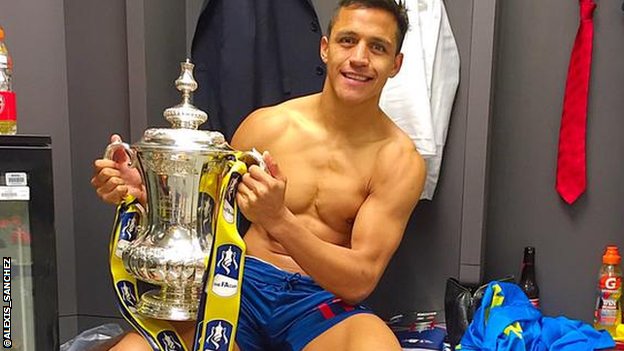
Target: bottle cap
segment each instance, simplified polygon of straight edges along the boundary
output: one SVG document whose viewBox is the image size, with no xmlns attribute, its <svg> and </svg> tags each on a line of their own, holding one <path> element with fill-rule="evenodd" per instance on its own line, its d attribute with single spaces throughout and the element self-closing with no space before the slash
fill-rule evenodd
<svg viewBox="0 0 624 351">
<path fill-rule="evenodd" d="M 0 41 L 4 40 L 4 36 L 5 36 L 3 27 L 1 25 L 0 28 Z"/>
<path fill-rule="evenodd" d="M 613 245 L 608 245 L 605 250 L 605 252 L 602 258 L 604 264 L 620 264 L 621 260 L 621 257 L 618 250 L 617 246 Z"/>
</svg>

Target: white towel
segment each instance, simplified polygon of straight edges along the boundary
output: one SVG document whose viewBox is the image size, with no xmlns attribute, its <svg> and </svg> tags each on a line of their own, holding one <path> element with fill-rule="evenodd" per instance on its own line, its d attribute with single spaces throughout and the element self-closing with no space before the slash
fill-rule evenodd
<svg viewBox="0 0 624 351">
<path fill-rule="evenodd" d="M 426 2 L 435 2 L 440 3 L 441 17 L 434 63 L 433 64 L 433 70 L 431 88 L 431 111 L 433 118 L 436 146 L 436 156 L 424 158 L 427 164 L 427 178 L 425 188 L 421 197 L 428 199 L 432 198 L 437 185 L 444 148 L 448 132 L 448 128 L 453 105 L 460 77 L 460 62 L 459 53 L 446 11 L 442 0 L 423 0 Z"/>
<path fill-rule="evenodd" d="M 403 45 L 404 61 L 400 72 L 396 77 L 388 81 L 381 95 L 380 106 L 400 128 L 406 132 L 414 142 L 419 152 L 425 159 L 427 166 L 427 178 L 421 199 L 432 199 L 437 185 L 452 107 L 459 81 L 459 54 L 444 5 L 443 0 L 406 0 L 410 26 Z"/>
<path fill-rule="evenodd" d="M 399 74 L 387 82 L 382 92 L 380 100 L 380 107 L 414 142 L 421 155 L 425 157 L 436 155 L 436 145 L 431 116 L 431 109 L 428 91 L 428 83 L 425 68 L 423 47 L 421 39 L 418 11 L 417 0 L 407 0 L 406 4 L 410 20 L 410 26 L 404 40 L 402 51 L 404 55 L 403 63 Z"/>
</svg>

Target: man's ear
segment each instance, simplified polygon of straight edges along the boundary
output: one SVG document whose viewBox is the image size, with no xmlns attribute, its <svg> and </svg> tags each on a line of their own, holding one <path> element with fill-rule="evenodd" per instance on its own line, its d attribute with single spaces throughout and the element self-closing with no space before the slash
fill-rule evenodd
<svg viewBox="0 0 624 351">
<path fill-rule="evenodd" d="M 323 62 L 326 63 L 327 63 L 327 52 L 329 48 L 329 40 L 327 36 L 322 36 L 320 43 L 320 56 Z"/>
<path fill-rule="evenodd" d="M 390 76 L 391 78 L 396 76 L 399 72 L 402 65 L 403 59 L 403 53 L 400 53 L 396 55 L 394 59 L 394 66 L 390 74 Z"/>
</svg>

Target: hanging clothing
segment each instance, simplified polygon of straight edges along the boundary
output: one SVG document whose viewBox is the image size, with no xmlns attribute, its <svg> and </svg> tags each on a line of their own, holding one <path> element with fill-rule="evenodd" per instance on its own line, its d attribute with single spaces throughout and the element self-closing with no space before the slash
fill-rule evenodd
<svg viewBox="0 0 624 351">
<path fill-rule="evenodd" d="M 251 112 L 257 108 L 276 104 L 291 98 L 318 92 L 322 89 L 325 75 L 325 66 L 319 56 L 319 45 L 322 33 L 316 13 L 310 0 L 206 0 L 196 28 L 191 50 L 192 62 L 196 65 L 194 74 L 199 86 L 194 95 L 194 105 L 208 113 L 208 121 L 205 128 L 221 131 L 229 141 L 241 121 Z"/>
<path fill-rule="evenodd" d="M 424 52 L 420 27 L 420 17 L 417 11 L 418 0 L 407 0 L 406 5 L 408 10 L 410 25 L 409 29 L 405 36 L 402 49 L 404 59 L 400 72 L 393 78 L 389 79 L 384 87 L 380 100 L 380 107 L 414 142 L 420 154 L 426 158 L 436 154 L 436 146 L 431 111 L 428 80 L 425 70 Z"/>
<path fill-rule="evenodd" d="M 381 95 L 380 106 L 400 128 L 408 134 L 425 160 L 427 167 L 427 177 L 421 199 L 432 199 L 437 185 L 452 107 L 459 82 L 459 52 L 450 25 L 443 0 L 407 0 L 406 5 L 410 22 L 410 27 L 405 38 L 402 51 L 404 55 L 403 65 L 398 75 L 388 81 Z"/>
</svg>

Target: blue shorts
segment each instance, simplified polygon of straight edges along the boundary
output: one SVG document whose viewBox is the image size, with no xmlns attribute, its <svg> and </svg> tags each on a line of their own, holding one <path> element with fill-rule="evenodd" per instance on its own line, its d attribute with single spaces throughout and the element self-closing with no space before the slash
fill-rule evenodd
<svg viewBox="0 0 624 351">
<path fill-rule="evenodd" d="M 299 351 L 315 338 L 347 317 L 360 313 L 372 313 L 372 311 L 360 305 L 356 306 L 348 305 L 339 298 L 317 285 L 310 277 L 281 270 L 275 266 L 253 257 L 247 256 L 245 262 L 242 290 L 241 307 L 236 338 L 237 343 L 241 351 L 270 350 L 288 350 Z"/>
</svg>

